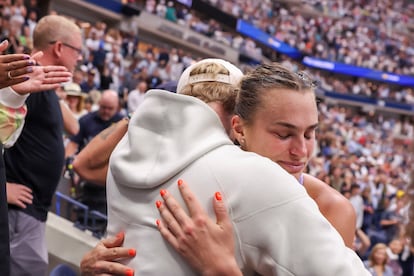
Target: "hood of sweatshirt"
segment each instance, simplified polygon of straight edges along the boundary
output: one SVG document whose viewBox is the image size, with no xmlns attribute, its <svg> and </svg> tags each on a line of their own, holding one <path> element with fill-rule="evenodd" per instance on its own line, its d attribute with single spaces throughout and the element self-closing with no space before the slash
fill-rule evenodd
<svg viewBox="0 0 414 276">
<path fill-rule="evenodd" d="M 162 90 L 151 90 L 146 93 L 144 101 L 135 112 L 129 123 L 127 132 L 115 148 L 110 159 L 110 172 L 114 180 L 118 185 L 141 189 L 153 189 L 173 177 L 201 156 L 220 146 L 233 144 L 229 138 L 217 114 L 205 103 L 194 97 L 172 93 Z"/>
</svg>

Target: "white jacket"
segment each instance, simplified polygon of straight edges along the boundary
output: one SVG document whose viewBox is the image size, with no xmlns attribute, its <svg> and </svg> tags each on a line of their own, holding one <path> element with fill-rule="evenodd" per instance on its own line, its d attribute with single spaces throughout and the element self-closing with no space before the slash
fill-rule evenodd
<svg viewBox="0 0 414 276">
<path fill-rule="evenodd" d="M 178 190 L 177 182 L 180 178 L 187 182 L 209 214 L 213 219 L 212 198 L 216 190 L 221 192 L 233 223 L 237 260 L 245 275 L 251 275 L 255 272 L 263 275 L 350 276 L 369 275 L 358 256 L 344 245 L 341 237 L 321 214 L 316 205 L 296 179 L 270 160 L 253 153 L 243 151 L 232 144 L 215 112 L 204 103 L 193 97 L 153 89 L 147 93 L 144 101 L 132 117 L 127 132 L 112 154 L 107 181 L 108 211 L 108 233 L 113 235 L 123 229 L 127 235 L 123 246 L 137 248 L 137 255 L 127 264 L 134 268 L 137 275 L 197 275 L 163 238 L 157 229 L 155 221 L 160 216 L 154 202 L 161 199 L 159 189 L 166 189 L 184 205 Z"/>
</svg>

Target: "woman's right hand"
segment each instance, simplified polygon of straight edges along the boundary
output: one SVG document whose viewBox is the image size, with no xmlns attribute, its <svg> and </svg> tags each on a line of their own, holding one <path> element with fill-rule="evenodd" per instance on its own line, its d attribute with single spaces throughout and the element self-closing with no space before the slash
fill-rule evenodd
<svg viewBox="0 0 414 276">
<path fill-rule="evenodd" d="M 217 192 L 214 197 L 213 204 L 217 220 L 216 222 L 210 219 L 188 186 L 184 181 L 179 180 L 178 184 L 180 192 L 190 212 L 190 216 L 188 215 L 170 193 L 164 190 L 160 191 L 164 201 L 164 203 L 158 200 L 156 204 L 162 218 L 162 220 L 157 220 L 158 228 L 162 235 L 173 247 L 178 252 L 185 258 L 190 265 L 203 275 L 242 275 L 235 258 L 233 231 L 232 224 L 223 201 L 221 193 Z"/>
</svg>

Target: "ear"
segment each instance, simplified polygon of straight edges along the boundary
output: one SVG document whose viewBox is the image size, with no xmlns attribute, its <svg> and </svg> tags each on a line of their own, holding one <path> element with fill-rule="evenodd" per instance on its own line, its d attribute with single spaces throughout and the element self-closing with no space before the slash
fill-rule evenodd
<svg viewBox="0 0 414 276">
<path fill-rule="evenodd" d="M 62 46 L 63 46 L 61 42 L 59 41 L 58 41 L 52 45 L 52 51 L 55 56 L 60 57 L 62 56 Z"/>
<path fill-rule="evenodd" d="M 244 134 L 244 126 L 243 121 L 240 117 L 239 115 L 234 115 L 231 120 L 232 127 L 235 140 L 237 140 L 238 144 L 242 145 L 243 147 L 243 141 L 245 141 Z"/>
</svg>

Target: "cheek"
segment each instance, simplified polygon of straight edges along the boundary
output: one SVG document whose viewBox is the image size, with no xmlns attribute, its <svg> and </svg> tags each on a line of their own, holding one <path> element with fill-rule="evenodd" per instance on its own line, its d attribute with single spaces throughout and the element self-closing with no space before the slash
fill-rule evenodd
<svg viewBox="0 0 414 276">
<path fill-rule="evenodd" d="M 312 140 L 307 141 L 306 145 L 308 156 L 309 157 L 313 155 L 314 149 L 316 145 L 316 143 L 315 139 L 310 139 Z"/>
<path fill-rule="evenodd" d="M 272 135 L 265 133 L 261 135 L 256 135 L 253 143 L 251 143 L 251 148 L 253 148 L 253 151 L 261 155 L 269 158 L 276 162 L 283 157 L 283 155 L 288 154 L 288 150 L 289 148 L 288 144 L 276 138 Z"/>
</svg>

